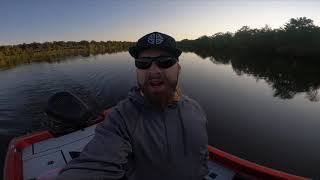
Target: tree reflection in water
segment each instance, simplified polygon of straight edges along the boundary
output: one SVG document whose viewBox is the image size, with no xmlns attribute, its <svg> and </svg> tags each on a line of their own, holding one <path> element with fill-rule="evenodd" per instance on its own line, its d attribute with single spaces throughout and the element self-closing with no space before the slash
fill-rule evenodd
<svg viewBox="0 0 320 180">
<path fill-rule="evenodd" d="M 320 63 L 317 59 L 305 58 L 300 58 L 270 57 L 235 55 L 231 55 L 227 53 L 213 53 L 202 51 L 196 51 L 195 53 L 202 58 L 209 58 L 213 63 L 218 64 L 231 64 L 233 69 L 236 74 L 240 76 L 244 74 L 250 75 L 254 77 L 258 80 L 263 79 L 271 86 L 274 91 L 273 95 L 282 99 L 289 99 L 293 98 L 296 94 L 301 93 L 306 93 L 305 97 L 311 101 L 315 102 L 320 100 L 319 92 L 320 84 Z"/>
</svg>

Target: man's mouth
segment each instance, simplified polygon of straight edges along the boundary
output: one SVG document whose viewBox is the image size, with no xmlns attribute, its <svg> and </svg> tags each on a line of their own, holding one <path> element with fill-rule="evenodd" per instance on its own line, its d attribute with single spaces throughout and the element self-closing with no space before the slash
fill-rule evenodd
<svg viewBox="0 0 320 180">
<path fill-rule="evenodd" d="M 165 83 L 161 80 L 151 80 L 150 82 L 149 80 L 149 85 L 152 87 L 159 87 Z"/>
<path fill-rule="evenodd" d="M 151 81 L 148 83 L 152 86 L 161 86 L 163 83 L 163 81 L 157 81 L 159 80 L 155 81 Z"/>
</svg>

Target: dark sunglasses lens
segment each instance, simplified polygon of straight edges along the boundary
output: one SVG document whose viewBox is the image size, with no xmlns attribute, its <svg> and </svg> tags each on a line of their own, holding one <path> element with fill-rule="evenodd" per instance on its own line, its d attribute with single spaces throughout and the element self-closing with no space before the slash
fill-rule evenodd
<svg viewBox="0 0 320 180">
<path fill-rule="evenodd" d="M 150 68 L 150 67 L 152 63 L 150 60 L 150 62 L 146 61 L 135 60 L 135 64 L 136 68 L 141 69 L 146 69 Z"/>
<path fill-rule="evenodd" d="M 157 64 L 160 68 L 168 68 L 172 66 L 176 63 L 176 60 L 172 58 L 168 58 L 170 59 L 162 60 L 158 61 Z"/>
</svg>

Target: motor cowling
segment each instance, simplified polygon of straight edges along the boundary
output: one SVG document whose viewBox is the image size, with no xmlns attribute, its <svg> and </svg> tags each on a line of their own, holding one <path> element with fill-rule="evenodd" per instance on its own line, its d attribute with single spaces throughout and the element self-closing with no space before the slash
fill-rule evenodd
<svg viewBox="0 0 320 180">
<path fill-rule="evenodd" d="M 86 127 L 88 119 L 92 116 L 92 112 L 88 106 L 80 99 L 71 93 L 69 92 L 58 92 L 49 98 L 48 103 L 46 108 L 46 112 L 50 119 L 55 121 L 55 126 L 59 125 L 62 129 L 71 128 L 77 130 Z"/>
</svg>

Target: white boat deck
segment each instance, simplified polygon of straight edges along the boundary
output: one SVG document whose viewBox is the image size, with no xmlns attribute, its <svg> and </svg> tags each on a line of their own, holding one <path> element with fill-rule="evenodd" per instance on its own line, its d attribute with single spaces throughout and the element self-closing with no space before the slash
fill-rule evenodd
<svg viewBox="0 0 320 180">
<path fill-rule="evenodd" d="M 88 127 L 83 130 L 79 130 L 75 132 L 59 137 L 50 139 L 36 143 L 24 149 L 22 154 L 23 166 L 23 176 L 25 180 L 29 180 L 38 177 L 42 174 L 52 169 L 59 168 L 63 167 L 65 164 L 71 160 L 73 155 L 76 156 L 81 152 L 85 145 L 93 138 L 94 134 L 95 125 L 92 126 Z"/>
<path fill-rule="evenodd" d="M 50 139 L 36 143 L 24 149 L 22 154 L 23 166 L 23 178 L 26 180 L 31 180 L 35 179 L 46 172 L 57 168 L 61 168 L 65 166 L 72 158 L 77 157 L 87 143 L 93 138 L 96 125 L 94 125 L 78 131 L 59 137 Z M 210 172 L 207 177 L 208 180 L 219 180 L 232 179 L 236 173 L 219 165 L 210 160 L 208 164 Z"/>
</svg>

